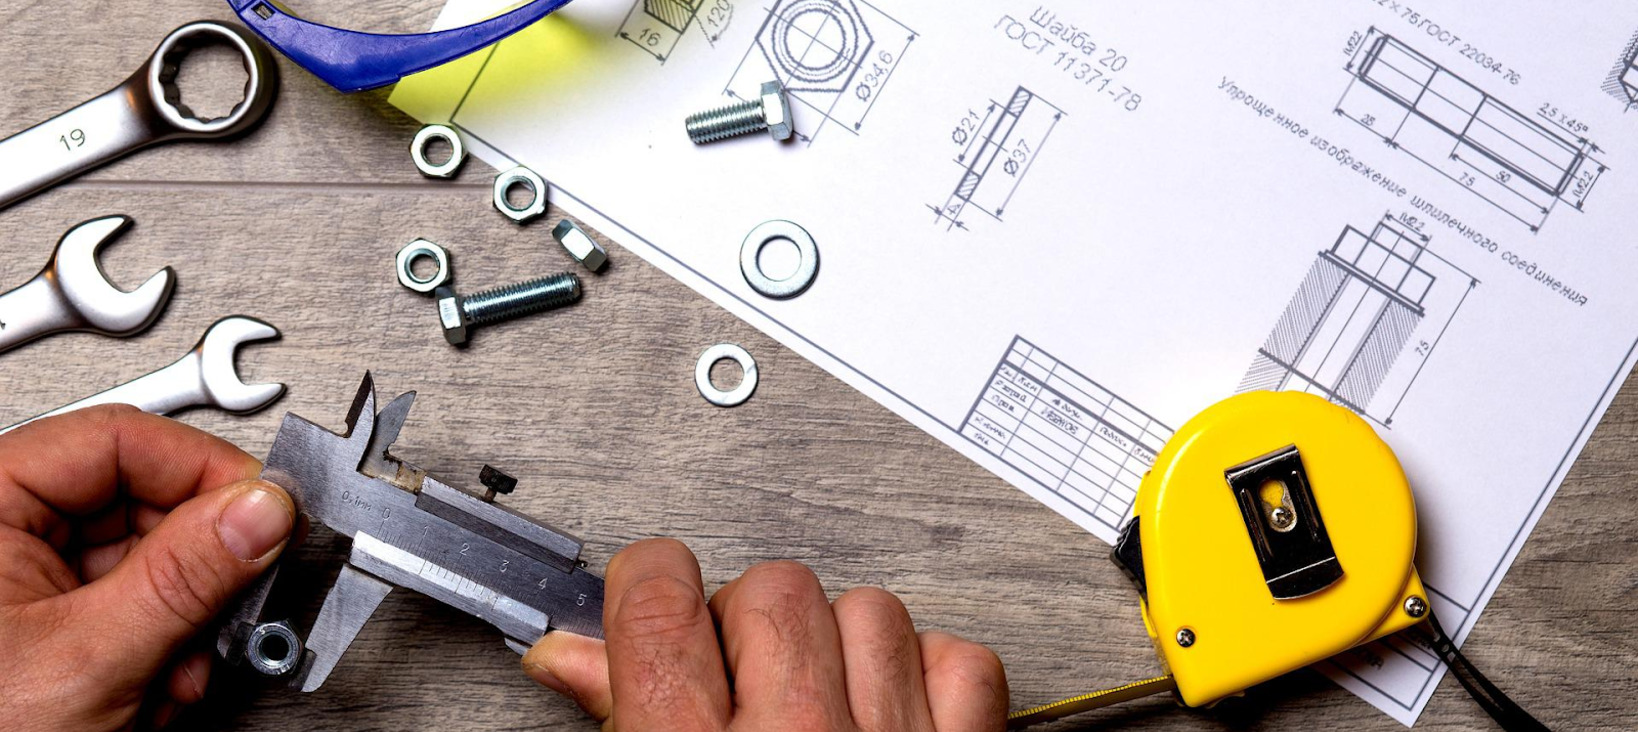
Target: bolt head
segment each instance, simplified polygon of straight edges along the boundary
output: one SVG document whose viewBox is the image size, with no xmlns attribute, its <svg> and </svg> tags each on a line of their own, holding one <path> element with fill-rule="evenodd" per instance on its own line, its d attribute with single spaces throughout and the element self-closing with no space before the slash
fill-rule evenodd
<svg viewBox="0 0 1638 732">
<path fill-rule="evenodd" d="M 569 219 L 562 219 L 552 231 L 554 237 L 572 256 L 589 270 L 595 272 L 601 270 L 606 264 L 608 260 L 607 250 L 599 244 Z"/>
<path fill-rule="evenodd" d="M 793 129 L 788 101 L 780 83 L 776 81 L 762 83 L 760 96 L 767 128 L 771 136 L 778 141 L 787 141 L 793 136 Z"/>
<path fill-rule="evenodd" d="M 465 345 L 469 340 L 470 323 L 461 310 L 459 299 L 450 287 L 439 287 L 436 292 L 438 312 L 441 326 L 447 342 L 456 346 Z"/>
</svg>

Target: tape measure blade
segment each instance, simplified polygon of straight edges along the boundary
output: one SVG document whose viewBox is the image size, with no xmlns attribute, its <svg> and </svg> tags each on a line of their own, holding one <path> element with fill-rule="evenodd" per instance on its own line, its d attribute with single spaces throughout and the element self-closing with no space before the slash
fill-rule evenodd
<svg viewBox="0 0 1638 732">
<path fill-rule="evenodd" d="M 1020 729 L 1131 700 L 1162 693 L 1174 691 L 1177 687 L 1173 677 L 1168 674 L 1157 677 L 1061 700 L 1011 713 L 1008 717 L 1008 729 Z"/>
</svg>

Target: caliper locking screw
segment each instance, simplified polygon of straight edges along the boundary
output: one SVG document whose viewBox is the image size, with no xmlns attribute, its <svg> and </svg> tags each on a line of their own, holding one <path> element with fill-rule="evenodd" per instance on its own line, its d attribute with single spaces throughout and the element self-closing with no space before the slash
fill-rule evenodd
<svg viewBox="0 0 1638 732">
<path fill-rule="evenodd" d="M 500 470 L 489 465 L 485 465 L 480 469 L 479 482 L 487 488 L 482 500 L 492 503 L 497 494 L 505 495 L 513 492 L 518 482 L 517 479 Z"/>
<path fill-rule="evenodd" d="M 461 346 L 469 340 L 471 331 L 482 325 L 487 325 L 572 304 L 580 299 L 582 290 L 579 278 L 570 272 L 496 288 L 465 296 L 459 295 L 449 286 L 440 286 L 435 292 L 440 320 L 446 340 L 452 345 Z"/>
<path fill-rule="evenodd" d="M 766 130 L 777 141 L 787 141 L 793 134 L 789 104 L 781 84 L 776 81 L 762 83 L 759 98 L 740 102 L 689 116 L 685 123 L 690 140 L 696 144 L 703 144 Z"/>
</svg>

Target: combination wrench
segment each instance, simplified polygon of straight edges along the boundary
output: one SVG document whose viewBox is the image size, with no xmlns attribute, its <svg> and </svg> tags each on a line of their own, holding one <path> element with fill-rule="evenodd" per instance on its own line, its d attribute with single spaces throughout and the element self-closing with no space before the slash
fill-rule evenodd
<svg viewBox="0 0 1638 732">
<path fill-rule="evenodd" d="M 136 72 L 115 88 L 51 119 L 0 142 L 0 210 L 54 184 L 151 145 L 182 139 L 204 140 L 225 138 L 250 130 L 265 117 L 277 92 L 277 66 L 265 45 L 245 31 L 216 22 L 202 21 L 185 25 L 170 33 Z M 190 51 L 206 45 L 225 45 L 241 55 L 248 77 L 243 98 L 224 118 L 200 119 L 185 105 L 175 82 L 182 60 Z"/>
<path fill-rule="evenodd" d="M 283 394 L 285 386 L 277 383 L 248 385 L 242 382 L 236 373 L 235 354 L 241 344 L 278 338 L 279 331 L 265 322 L 245 316 L 230 316 L 211 325 L 199 342 L 182 358 L 168 366 L 90 397 L 0 430 L 2 434 L 39 419 L 101 404 L 130 404 L 148 413 L 168 415 L 189 407 L 208 406 L 239 414 L 253 412 L 270 404 Z"/>
<path fill-rule="evenodd" d="M 118 215 L 89 220 L 70 229 L 59 242 L 45 266 L 32 280 L 0 296 L 0 353 L 30 341 L 60 332 L 80 331 L 118 337 L 133 336 L 153 323 L 169 300 L 175 285 L 175 272 L 168 266 L 151 276 L 139 287 L 127 293 L 112 285 L 96 259 L 103 246 L 130 227 L 132 221 L 128 217 Z"/>
</svg>

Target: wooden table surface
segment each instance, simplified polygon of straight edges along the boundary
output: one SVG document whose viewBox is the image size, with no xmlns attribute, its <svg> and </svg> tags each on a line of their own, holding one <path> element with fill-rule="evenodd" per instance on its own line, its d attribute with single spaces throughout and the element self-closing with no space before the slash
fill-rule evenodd
<svg viewBox="0 0 1638 732">
<path fill-rule="evenodd" d="M 64 230 L 91 217 L 124 212 L 138 225 L 101 258 L 110 276 L 128 288 L 166 264 L 178 271 L 177 295 L 153 329 L 125 341 L 80 334 L 58 336 L 6 354 L 0 374 L 0 424 L 10 424 L 167 364 L 187 350 L 213 320 L 233 313 L 261 317 L 283 330 L 282 341 L 245 349 L 239 367 L 248 380 L 283 380 L 290 392 L 271 409 L 243 418 L 200 409 L 181 418 L 263 455 L 287 410 L 339 430 L 362 373 L 371 370 L 384 396 L 415 389 L 420 395 L 395 453 L 457 483 L 475 484 L 479 466 L 491 462 L 522 479 L 507 503 L 587 539 L 585 557 L 596 570 L 627 542 L 651 536 L 679 536 L 699 554 L 709 590 L 762 559 L 795 558 L 811 565 L 833 595 L 853 585 L 881 585 L 901 595 L 923 629 L 944 629 L 992 645 L 1007 664 L 1016 706 L 1149 677 L 1157 667 L 1128 582 L 1107 560 L 1103 543 L 628 252 L 611 244 L 611 270 L 589 278 L 578 306 L 478 332 L 470 348 L 458 351 L 442 342 L 432 302 L 398 286 L 392 256 L 411 237 L 429 237 L 452 250 L 459 285 L 468 290 L 576 267 L 549 235 L 550 218 L 522 228 L 490 210 L 490 169 L 473 159 L 455 181 L 428 181 L 415 171 L 405 149 L 418 124 L 387 105 L 384 91 L 344 97 L 282 59 L 283 93 L 265 126 L 237 142 L 181 144 L 146 151 L 0 213 L 0 232 L 10 256 L 0 261 L 0 288 L 31 278 Z M 1638 466 L 1638 390 L 1630 382 L 1620 393 L 1468 641 L 1477 665 L 1552 728 L 1638 729 L 1638 528 L 1630 492 Z M 592 729 L 575 707 L 529 681 L 490 627 L 409 592 L 387 599 L 321 692 L 308 695 L 218 682 L 211 703 L 185 718 L 191 727 L 242 729 Z M 13 1 L 0 8 L 0 134 L 10 134 L 107 89 L 137 67 L 167 31 L 188 20 L 232 17 L 221 1 L 49 3 Z M 1304 671 L 1257 688 L 1247 699 L 1207 712 L 1179 710 L 1163 697 L 1132 703 L 1064 725 L 1183 729 L 1396 729 L 1396 723 L 1315 673 Z M 691 383 L 694 361 L 705 345 L 742 343 L 758 360 L 762 382 L 752 401 L 734 410 L 708 406 Z M 297 9 L 318 20 L 376 30 L 411 31 L 428 26 L 440 2 L 403 0 Z M 1425 729 L 1493 729 L 1478 707 L 1447 677 L 1418 725 Z M 343 547 L 322 537 L 301 548 L 301 559 L 336 566 Z M 219 54 L 198 59 L 201 71 L 226 69 Z"/>
</svg>

